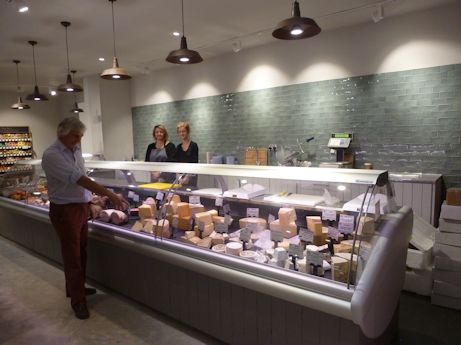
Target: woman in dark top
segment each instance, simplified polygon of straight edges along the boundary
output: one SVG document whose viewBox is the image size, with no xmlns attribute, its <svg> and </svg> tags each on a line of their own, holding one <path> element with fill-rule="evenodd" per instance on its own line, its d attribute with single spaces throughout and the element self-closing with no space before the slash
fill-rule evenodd
<svg viewBox="0 0 461 345">
<path fill-rule="evenodd" d="M 146 151 L 145 162 L 174 162 L 176 149 L 174 144 L 168 141 L 168 133 L 164 125 L 156 125 L 153 130 L 154 143 L 149 144 Z M 152 172 L 152 182 L 173 182 L 175 178 L 175 174 L 168 173 Z"/>
<path fill-rule="evenodd" d="M 175 161 L 185 163 L 198 163 L 198 151 L 199 153 L 198 145 L 190 139 L 190 126 L 188 122 L 179 122 L 176 127 L 178 136 L 182 142 L 176 146 L 176 150 Z M 193 186 L 197 186 L 197 176 L 192 176 L 188 175 L 181 181 L 183 185 Z"/>
</svg>

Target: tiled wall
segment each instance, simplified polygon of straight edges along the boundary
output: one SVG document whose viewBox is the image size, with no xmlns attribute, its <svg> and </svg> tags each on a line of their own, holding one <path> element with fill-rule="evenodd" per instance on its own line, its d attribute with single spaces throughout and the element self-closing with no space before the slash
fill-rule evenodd
<svg viewBox="0 0 461 345">
<path fill-rule="evenodd" d="M 295 140 L 315 136 L 314 141 L 302 145 L 306 158 L 315 164 L 333 159 L 326 145 L 332 132 L 350 132 L 354 134 L 353 149 L 356 153 L 356 166 L 360 167 L 365 162 L 372 162 L 375 168 L 397 171 L 443 173 L 447 183 L 452 186 L 461 186 L 461 64 L 437 67 L 300 84 L 261 90 L 236 93 L 132 108 L 135 152 L 137 159 L 143 159 L 146 147 L 152 140 L 151 132 L 154 125 L 161 123 L 168 128 L 171 142 L 178 143 L 174 126 L 178 121 L 188 120 L 192 127 L 192 139 L 198 143 L 200 150 L 200 160 L 204 163 L 205 151 L 227 154 L 235 154 L 241 159 L 246 146 L 266 147 L 270 144 L 278 144 L 280 156 L 299 149 Z"/>
</svg>

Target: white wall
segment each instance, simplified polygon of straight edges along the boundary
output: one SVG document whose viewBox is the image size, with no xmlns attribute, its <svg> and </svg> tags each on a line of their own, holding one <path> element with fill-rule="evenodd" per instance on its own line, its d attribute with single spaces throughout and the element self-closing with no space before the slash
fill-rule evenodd
<svg viewBox="0 0 461 345">
<path fill-rule="evenodd" d="M 27 110 L 18 110 L 10 109 L 11 104 L 16 103 L 17 98 L 17 94 L 14 92 L 1 91 L 0 94 L 0 126 L 29 126 L 33 136 L 33 147 L 38 156 L 41 157 L 45 149 L 56 140 L 56 128 L 61 119 L 59 112 L 59 102 L 55 97 L 46 102 L 40 102 L 26 101 L 32 108 Z"/>
<path fill-rule="evenodd" d="M 461 63 L 461 26 L 459 16 L 461 12 L 461 2 L 451 5 L 402 16 L 386 18 L 377 24 L 371 23 L 323 33 L 313 38 L 300 41 L 278 41 L 262 46 L 249 49 L 243 49 L 238 53 L 206 60 L 201 64 L 177 67 L 153 72 L 149 76 L 136 77 L 132 82 L 132 106 L 146 105 L 200 97 L 286 85 L 354 76 L 437 66 L 457 63 Z"/>
<path fill-rule="evenodd" d="M 134 156 L 133 143 L 133 135 L 131 111 L 131 99 L 130 97 L 131 81 L 113 81 L 100 79 L 100 94 L 102 122 L 102 131 L 104 142 L 104 155 L 107 160 L 129 160 Z"/>
</svg>

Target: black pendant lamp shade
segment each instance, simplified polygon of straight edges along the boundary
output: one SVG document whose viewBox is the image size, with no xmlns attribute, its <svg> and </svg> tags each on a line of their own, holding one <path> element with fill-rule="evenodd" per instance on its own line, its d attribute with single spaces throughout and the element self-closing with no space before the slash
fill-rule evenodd
<svg viewBox="0 0 461 345">
<path fill-rule="evenodd" d="M 35 48 L 34 48 L 37 43 L 36 41 L 28 41 L 28 42 L 32 47 L 33 56 L 34 72 L 34 76 L 35 84 L 33 93 L 28 95 L 26 98 L 27 100 L 40 101 L 48 101 L 48 98 L 44 95 L 40 93 L 37 83 L 36 67 L 35 58 Z"/>
<path fill-rule="evenodd" d="M 272 36 L 278 39 L 287 40 L 295 40 L 309 38 L 314 36 L 320 33 L 321 29 L 318 25 L 313 19 L 305 17 L 301 17 L 300 13 L 299 2 L 296 0 L 293 2 L 292 13 L 292 17 L 284 20 L 280 22 L 272 33 Z"/>
<path fill-rule="evenodd" d="M 119 67 L 118 59 L 116 54 L 115 35 L 115 29 L 114 6 L 114 2 L 117 0 L 108 0 L 111 2 L 112 12 L 112 18 L 113 40 L 113 49 L 114 55 L 112 68 L 104 70 L 100 76 L 101 78 L 111 80 L 124 80 L 131 79 L 131 77 L 124 69 Z"/>
<path fill-rule="evenodd" d="M 78 105 L 76 101 L 76 96 L 74 92 L 74 105 L 72 109 L 70 111 L 71 113 L 75 113 L 77 114 L 81 112 L 84 112 L 84 110 L 78 107 Z M 71 70 L 72 75 L 73 74 L 75 80 L 75 76 L 76 70 Z"/>
<path fill-rule="evenodd" d="M 11 106 L 11 109 L 22 110 L 26 109 L 30 109 L 30 106 L 27 104 L 23 102 L 21 95 L 21 90 L 19 80 L 19 68 L 18 66 L 20 62 L 19 60 L 13 60 L 13 61 L 16 65 L 17 85 L 18 98 L 16 103 Z"/>
<path fill-rule="evenodd" d="M 83 88 L 79 85 L 73 82 L 70 72 L 69 55 L 68 37 L 67 32 L 68 28 L 71 24 L 72 23 L 65 21 L 61 21 L 61 25 L 65 27 L 66 50 L 67 56 L 67 76 L 66 81 L 65 83 L 58 86 L 57 90 L 61 92 L 82 92 Z"/>
<path fill-rule="evenodd" d="M 182 33 L 180 49 L 171 51 L 165 60 L 168 62 L 178 64 L 190 64 L 199 63 L 203 61 L 203 60 L 199 53 L 196 51 L 188 49 L 187 45 L 187 41 L 185 36 L 184 25 L 184 0 L 181 1 L 182 15 Z"/>
</svg>

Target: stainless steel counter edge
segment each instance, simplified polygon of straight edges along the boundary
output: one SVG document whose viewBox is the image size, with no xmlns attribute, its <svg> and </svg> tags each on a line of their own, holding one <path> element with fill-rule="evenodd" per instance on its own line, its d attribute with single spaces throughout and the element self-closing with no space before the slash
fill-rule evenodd
<svg viewBox="0 0 461 345">
<path fill-rule="evenodd" d="M 228 255 L 219 254 L 174 241 L 164 240 L 99 222 L 89 222 L 90 228 L 90 236 L 97 239 L 116 243 L 120 245 L 133 247 L 161 260 L 187 268 L 199 273 L 235 284 L 303 306 L 350 320 L 352 320 L 351 305 L 353 290 L 348 290 L 340 284 L 323 279 L 306 276 L 274 267 L 260 264 Z M 48 213 L 47 209 L 0 197 L 0 206 L 5 207 L 17 212 L 41 221 L 49 223 Z"/>
</svg>

